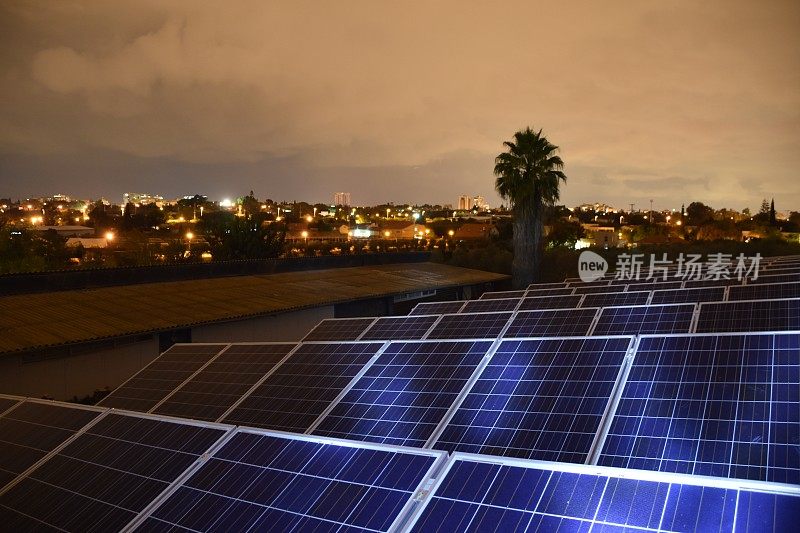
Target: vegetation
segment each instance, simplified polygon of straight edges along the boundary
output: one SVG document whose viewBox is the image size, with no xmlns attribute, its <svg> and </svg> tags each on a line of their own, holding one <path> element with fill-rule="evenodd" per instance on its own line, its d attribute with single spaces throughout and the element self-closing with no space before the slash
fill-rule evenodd
<svg viewBox="0 0 800 533">
<path fill-rule="evenodd" d="M 513 217 L 513 243 L 514 255 L 512 265 L 513 288 L 522 288 L 539 279 L 544 236 L 543 222 L 547 209 L 553 206 L 560 196 L 559 188 L 562 181 L 566 181 L 566 175 L 562 172 L 563 162 L 557 154 L 558 147 L 550 143 L 540 130 L 534 133 L 529 127 L 514 134 L 514 140 L 505 142 L 506 151 L 496 156 L 494 172 L 496 179 L 495 188 L 502 198 L 511 201 Z"/>
</svg>

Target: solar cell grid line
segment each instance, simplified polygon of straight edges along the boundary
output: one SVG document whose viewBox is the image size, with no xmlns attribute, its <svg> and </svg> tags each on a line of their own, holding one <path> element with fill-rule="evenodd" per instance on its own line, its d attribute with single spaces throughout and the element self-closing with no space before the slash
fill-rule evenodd
<svg viewBox="0 0 800 533">
<path fill-rule="evenodd" d="M 683 304 L 664 304 L 658 305 L 605 307 L 601 311 L 599 317 L 589 335 L 631 335 L 653 333 L 690 333 L 696 306 L 693 302 Z"/>
<path fill-rule="evenodd" d="M 787 283 L 768 283 L 730 287 L 728 301 L 743 300 L 780 299 L 800 297 L 800 282 L 791 282 Z"/>
<path fill-rule="evenodd" d="M 325 319 L 318 323 L 302 340 L 303 342 L 314 341 L 355 341 L 376 321 L 377 317 L 369 317 L 365 318 L 337 318 Z"/>
<path fill-rule="evenodd" d="M 367 371 L 346 393 L 311 432 L 316 435 L 344 438 L 406 446 L 422 447 L 428 440 L 483 360 L 492 345 L 492 340 L 478 342 L 453 341 L 391 342 Z"/>
<path fill-rule="evenodd" d="M 726 286 L 718 286 L 716 287 L 706 287 L 677 289 L 657 290 L 653 291 L 653 295 L 649 303 L 653 305 L 675 303 L 696 303 L 708 301 L 725 301 Z"/>
<path fill-rule="evenodd" d="M 519 311 L 530 310 L 559 309 L 562 308 L 576 308 L 581 307 L 584 295 L 567 295 L 565 296 L 537 296 L 524 298 L 517 310 Z"/>
<path fill-rule="evenodd" d="M 0 418 L 0 494 L 11 488 L 12 484 L 55 450 L 62 446 L 75 434 L 103 414 L 103 409 L 88 406 L 63 404 L 42 400 L 29 399 L 17 404 L 11 409 L 6 410 Z"/>
<path fill-rule="evenodd" d="M 654 531 L 754 531 L 777 532 L 794 530 L 800 508 L 800 494 L 797 487 L 642 471 L 631 471 L 597 466 L 490 457 L 456 452 L 436 480 L 421 506 L 414 511 L 408 522 L 411 532 L 436 531 Z"/>
<path fill-rule="evenodd" d="M 695 331 L 699 333 L 710 332 L 748 332 L 800 330 L 800 297 L 791 299 L 759 300 L 742 300 L 716 303 L 712 302 L 705 302 L 700 304 L 699 313 Z"/>
<path fill-rule="evenodd" d="M 175 419 L 162 418 L 144 414 L 106 411 L 91 427 L 85 428 L 63 447 L 51 455 L 0 497 L 0 520 L 9 531 L 20 531 L 49 529 L 80 532 L 121 530 L 174 482 L 231 429 Z"/>
<path fill-rule="evenodd" d="M 452 453 L 459 451 L 531 459 L 573 462 L 586 462 L 602 419 L 608 408 L 612 392 L 618 380 L 633 337 L 626 337 L 546 339 L 503 340 L 449 419 L 443 422 L 444 428 L 432 446 Z"/>
<path fill-rule="evenodd" d="M 587 307 L 600 307 L 626 305 L 643 305 L 647 304 L 650 297 L 650 291 L 639 291 L 635 292 L 602 293 L 596 294 L 586 294 L 581 305 Z"/>
<path fill-rule="evenodd" d="M 507 291 L 485 292 L 480 296 L 479 300 L 495 299 L 518 298 L 525 296 L 526 290 L 517 290 L 515 291 Z M 546 290 L 551 290 L 549 289 L 543 289 Z"/>
<path fill-rule="evenodd" d="M 410 313 L 409 316 L 436 314 L 443 314 L 458 313 L 466 302 L 467 301 L 447 301 L 445 302 L 430 302 L 420 303 L 415 306 Z"/>
<path fill-rule="evenodd" d="M 310 342 L 303 344 L 286 360 L 253 389 L 220 420 L 224 423 L 304 433 L 330 406 L 368 366 L 386 343 L 380 342 L 351 342 L 329 343 Z"/>
<path fill-rule="evenodd" d="M 99 406 L 147 412 L 201 368 L 229 344 L 193 343 L 191 344 L 175 344 L 99 402 Z"/>
<path fill-rule="evenodd" d="M 366 330 L 359 340 L 413 340 L 423 338 L 430 329 L 439 319 L 441 315 L 435 315 L 398 316 L 390 317 L 380 317 Z"/>
<path fill-rule="evenodd" d="M 529 289 L 521 296 L 528 297 L 560 296 L 567 296 L 573 294 L 573 287 L 565 287 L 563 288 L 556 288 L 534 289 Z"/>
<path fill-rule="evenodd" d="M 153 413 L 187 418 L 212 422 L 218 419 L 258 381 L 283 361 L 300 344 L 294 343 L 245 343 L 231 345 L 152 410 Z"/>
<path fill-rule="evenodd" d="M 167 498 L 139 520 L 140 529 L 150 531 L 243 531 L 247 530 L 316 531 L 399 531 L 403 520 L 421 504 L 414 496 L 446 461 L 446 456 L 439 452 L 306 436 L 238 429 L 233 436 Z"/>
<path fill-rule="evenodd" d="M 545 337 L 576 336 L 583 336 L 588 335 L 600 308 L 581 308 L 579 309 L 557 309 L 530 311 L 520 311 L 516 313 L 510 325 L 504 334 L 504 338 Z"/>
<path fill-rule="evenodd" d="M 602 465 L 784 483 L 800 484 L 800 460 L 795 449 L 800 433 L 798 415 L 798 363 L 795 357 L 800 346 L 800 334 L 751 333 L 747 334 L 700 334 L 664 337 L 642 336 L 618 405 L 610 425 L 598 462 Z"/>
<path fill-rule="evenodd" d="M 498 337 L 512 316 L 513 312 L 499 312 L 495 313 L 480 313 L 443 315 L 437 324 L 427 335 L 424 339 L 485 339 Z"/>
<path fill-rule="evenodd" d="M 468 301 L 459 312 L 460 313 L 502 312 L 505 311 L 514 311 L 520 303 L 523 298 L 506 298 L 504 299 L 496 299 L 476 300 Z"/>
</svg>

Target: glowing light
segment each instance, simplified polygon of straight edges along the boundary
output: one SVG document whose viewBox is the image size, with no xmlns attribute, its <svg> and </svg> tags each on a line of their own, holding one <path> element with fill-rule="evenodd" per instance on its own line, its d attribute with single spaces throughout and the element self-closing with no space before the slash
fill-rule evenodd
<svg viewBox="0 0 800 533">
<path fill-rule="evenodd" d="M 448 235 L 451 237 L 454 236 L 455 231 L 451 229 L 451 230 L 448 231 Z"/>
<path fill-rule="evenodd" d="M 307 222 L 311 222 L 313 221 L 313 217 L 310 215 L 308 215 L 305 217 Z"/>
<path fill-rule="evenodd" d="M 302 231 L 301 235 L 303 238 L 307 238 L 308 236 L 308 231 Z"/>
<path fill-rule="evenodd" d="M 192 240 L 194 238 L 194 234 L 191 232 L 187 232 L 185 235 L 185 236 L 188 240 Z"/>
<path fill-rule="evenodd" d="M 115 236 L 113 232 L 109 231 L 105 233 L 105 239 L 109 242 L 113 241 L 115 238 Z"/>
<path fill-rule="evenodd" d="M 388 238 L 389 236 L 390 238 L 391 232 L 387 230 L 387 231 L 384 232 L 384 236 Z"/>
<path fill-rule="evenodd" d="M 234 205 L 232 201 L 228 198 L 226 198 L 222 200 L 219 205 L 224 208 L 229 208 L 233 206 Z"/>
</svg>

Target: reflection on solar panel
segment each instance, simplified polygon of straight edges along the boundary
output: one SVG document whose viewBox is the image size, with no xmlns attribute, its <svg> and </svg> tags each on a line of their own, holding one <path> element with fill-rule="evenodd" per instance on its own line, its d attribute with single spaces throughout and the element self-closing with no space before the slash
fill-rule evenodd
<svg viewBox="0 0 800 533">
<path fill-rule="evenodd" d="M 286 343 L 281 344 L 233 345 L 211 362 L 154 410 L 155 413 L 211 421 L 217 420 L 257 382 L 294 348 L 296 344 Z"/>
<path fill-rule="evenodd" d="M 518 341 L 503 341 L 435 443 L 437 449 L 557 461 L 582 462 L 586 460 L 631 341 L 630 337 L 545 339 Z"/>
<path fill-rule="evenodd" d="M 209 361 L 228 345 L 222 344 L 176 344 L 101 401 L 98 405 L 115 408 L 146 412 L 154 407 L 182 383 Z"/>
<path fill-rule="evenodd" d="M 76 407 L 72 408 L 55 404 L 26 401 L 0 418 L 0 489 L 37 462 L 98 416 L 100 411 Z"/>
<path fill-rule="evenodd" d="M 796 491 L 782 494 L 767 486 L 760 490 L 741 487 L 734 483 L 712 485 L 705 479 L 659 474 L 643 476 L 636 472 L 576 465 L 557 465 L 534 462 L 492 460 L 478 456 L 456 455 L 421 511 L 412 531 L 599 531 L 603 532 L 618 531 L 790 531 L 796 528 L 800 499 Z"/>
<path fill-rule="evenodd" d="M 565 296 L 554 296 L 528 297 L 524 298 L 518 310 L 533 310 L 548 309 L 571 308 L 577 308 L 581 301 L 582 295 L 569 295 Z"/>
<path fill-rule="evenodd" d="M 467 302 L 463 301 L 448 301 L 446 302 L 434 302 L 417 304 L 411 312 L 410 315 L 420 315 L 443 314 L 457 313 L 463 306 Z"/>
<path fill-rule="evenodd" d="M 411 340 L 423 338 L 427 332 L 438 319 L 439 315 L 429 315 L 427 316 L 417 316 L 383 317 L 378 319 L 362 336 L 361 340 Z"/>
<path fill-rule="evenodd" d="M 240 431 L 143 522 L 143 530 L 171 530 L 175 528 L 194 531 L 389 531 L 402 512 L 412 507 L 409 502 L 440 458 L 428 451 L 388 450 L 352 444 L 321 443 L 308 437 L 291 437 Z"/>
<path fill-rule="evenodd" d="M 800 299 L 786 299 L 784 300 L 771 300 L 743 301 L 716 303 L 701 303 L 696 332 L 743 332 L 800 330 Z"/>
<path fill-rule="evenodd" d="M 89 428 L 0 497 L 0 518 L 6 531 L 28 531 L 50 529 L 81 532 L 96 531 L 119 531 L 186 470 L 224 434 L 226 430 L 110 413 Z"/>
<path fill-rule="evenodd" d="M 800 456 L 797 452 L 800 429 L 798 414 L 798 392 L 800 335 L 751 334 L 747 335 L 715 335 L 642 338 L 599 459 L 600 464 L 621 467 L 794 483 L 800 483 Z"/>
<path fill-rule="evenodd" d="M 780 274 L 770 275 L 768 272 L 763 275 L 759 275 L 758 279 L 748 279 L 747 284 L 775 283 L 796 282 L 800 282 L 800 273 L 788 274 Z"/>
<path fill-rule="evenodd" d="M 397 445 L 422 447 L 445 415 L 492 344 L 488 341 L 480 342 L 446 342 L 392 343 L 325 418 L 313 433 L 320 435 L 371 441 Z"/>
<path fill-rule="evenodd" d="M 680 289 L 660 290 L 654 291 L 650 304 L 654 305 L 661 304 L 691 303 L 709 301 L 720 301 L 724 300 L 725 294 L 725 287 L 719 286 L 717 287 L 707 287 L 687 289 Z"/>
<path fill-rule="evenodd" d="M 486 313 L 443 315 L 440 321 L 428 335 L 427 339 L 497 338 L 513 313 L 507 312 L 502 313 Z"/>
<path fill-rule="evenodd" d="M 354 318 L 332 319 L 326 319 L 322 321 L 305 336 L 304 341 L 348 341 L 357 340 L 364 331 L 376 320 L 373 316 L 368 318 Z"/>
<path fill-rule="evenodd" d="M 678 304 L 676 305 L 632 306 L 628 307 L 607 307 L 603 309 L 593 332 L 596 335 L 627 335 L 651 333 L 689 333 L 695 306 L 694 304 Z"/>
<path fill-rule="evenodd" d="M 643 283 L 633 283 L 629 284 L 627 290 L 630 292 L 644 290 L 650 291 L 655 290 L 678 289 L 682 287 L 683 283 L 682 281 L 653 281 L 655 282 Z"/>
<path fill-rule="evenodd" d="M 526 291 L 522 290 L 518 290 L 516 291 L 487 292 L 484 292 L 480 297 L 481 300 L 494 299 L 519 298 L 524 296 Z"/>
<path fill-rule="evenodd" d="M 650 296 L 650 291 L 639 291 L 637 292 L 625 292 L 611 293 L 587 294 L 584 299 L 582 305 L 584 307 L 601 307 L 619 305 L 643 305 L 647 303 Z"/>
<path fill-rule="evenodd" d="M 510 299 L 493 299 L 469 301 L 460 312 L 465 313 L 514 311 L 520 301 L 520 298 L 514 298 Z"/>
<path fill-rule="evenodd" d="M 572 336 L 586 335 L 597 313 L 597 309 L 591 308 L 584 308 L 580 309 L 562 309 L 518 312 L 511 324 L 504 335 L 505 338 L 516 337 Z"/>
<path fill-rule="evenodd" d="M 283 363 L 234 408 L 224 419 L 225 423 L 299 432 L 305 432 L 335 398 L 341 393 L 383 345 L 383 343 L 340 343 L 334 344 L 303 344 Z"/>
<path fill-rule="evenodd" d="M 557 296 L 564 296 L 572 294 L 573 290 L 570 286 L 566 288 L 535 289 L 528 290 L 524 295 L 528 297 Z"/>
<path fill-rule="evenodd" d="M 800 282 L 796 283 L 786 283 L 768 284 L 770 283 L 730 287 L 729 294 L 728 300 L 732 301 L 737 300 L 781 299 L 800 297 Z"/>
</svg>

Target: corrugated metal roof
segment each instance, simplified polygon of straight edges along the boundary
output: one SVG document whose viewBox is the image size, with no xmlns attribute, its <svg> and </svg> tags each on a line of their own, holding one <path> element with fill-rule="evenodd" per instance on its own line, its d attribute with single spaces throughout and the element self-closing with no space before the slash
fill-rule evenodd
<svg viewBox="0 0 800 533">
<path fill-rule="evenodd" d="M 509 276 L 433 263 L 413 263 L 220 278 L 123 286 L 84 290 L 7 296 L 0 298 L 0 354 L 171 329 L 266 314 L 270 314 L 362 299 L 508 279 Z"/>
</svg>

